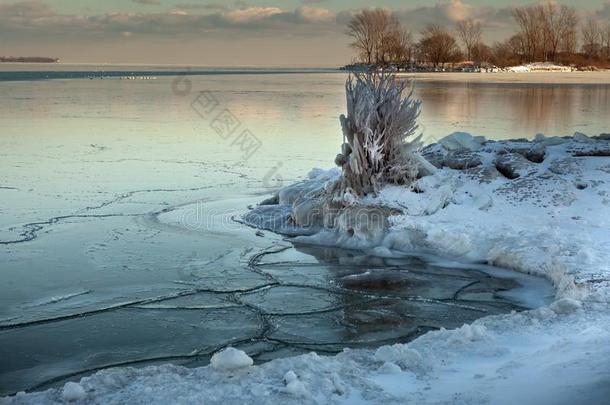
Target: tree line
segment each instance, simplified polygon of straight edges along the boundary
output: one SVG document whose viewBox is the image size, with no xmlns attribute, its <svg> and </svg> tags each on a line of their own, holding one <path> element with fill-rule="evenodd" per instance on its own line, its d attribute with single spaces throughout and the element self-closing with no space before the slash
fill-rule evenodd
<svg viewBox="0 0 610 405">
<path fill-rule="evenodd" d="M 405 28 L 391 11 L 379 8 L 362 10 L 354 16 L 348 24 L 347 33 L 352 40 L 351 47 L 355 49 L 357 62 L 376 66 L 421 64 L 430 65 L 434 67 L 466 60 L 479 65 L 485 62 L 501 67 L 533 62 L 550 62 L 583 65 L 588 64 L 607 65 L 610 61 L 610 22 L 603 23 L 591 17 L 582 22 L 574 8 L 551 1 L 538 4 L 514 8 L 512 14 L 519 28 L 518 32 L 505 41 L 494 42 L 491 46 L 484 43 L 482 38 L 483 32 L 481 23 L 473 19 L 460 20 L 453 29 L 431 24 L 421 31 L 418 41 L 414 40 L 413 34 Z"/>
</svg>

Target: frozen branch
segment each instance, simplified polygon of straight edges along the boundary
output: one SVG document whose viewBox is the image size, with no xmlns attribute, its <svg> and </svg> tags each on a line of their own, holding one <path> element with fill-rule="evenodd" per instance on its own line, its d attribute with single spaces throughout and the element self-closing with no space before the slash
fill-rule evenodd
<svg viewBox="0 0 610 405">
<path fill-rule="evenodd" d="M 341 195 L 350 194 L 361 196 L 377 192 L 383 184 L 408 184 L 417 177 L 420 166 L 420 158 L 413 153 L 421 146 L 420 137 L 414 137 L 416 131 L 421 102 L 413 97 L 412 90 L 408 90 L 410 82 L 398 80 L 393 74 L 373 72 L 357 73 L 350 77 L 346 84 L 347 114 L 340 117 L 344 138 L 341 153 L 336 156 L 335 163 L 343 169 L 339 190 Z"/>
</svg>

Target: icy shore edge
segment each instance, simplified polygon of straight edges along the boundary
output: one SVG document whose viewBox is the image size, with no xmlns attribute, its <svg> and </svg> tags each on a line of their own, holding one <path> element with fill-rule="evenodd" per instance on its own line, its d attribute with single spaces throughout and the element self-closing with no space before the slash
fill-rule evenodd
<svg viewBox="0 0 610 405">
<path fill-rule="evenodd" d="M 308 180 L 281 190 L 278 195 L 255 209 L 244 219 L 251 225 L 294 236 L 298 241 L 362 249 L 379 256 L 434 251 L 464 261 L 486 262 L 546 277 L 554 283 L 557 291 L 556 301 L 550 306 L 519 313 L 482 318 L 458 329 L 430 332 L 410 343 L 381 347 L 375 351 L 347 350 L 337 356 L 324 357 L 313 354 L 276 360 L 254 367 L 239 353 L 231 353 L 230 359 L 239 359 L 240 367 L 206 367 L 190 369 L 168 365 L 134 369 L 105 370 L 58 389 L 0 399 L 0 403 L 226 403 L 394 403 L 443 404 L 514 403 L 535 404 L 604 403 L 610 395 L 610 136 L 590 138 L 580 134 L 566 138 L 538 136 L 534 141 L 519 140 L 494 142 L 458 132 L 423 150 L 423 155 L 438 168 L 434 175 L 423 177 L 410 187 L 385 187 L 376 197 L 354 202 L 332 228 L 326 227 L 324 209 L 317 206 L 313 196 L 337 178 L 338 171 L 313 170 Z M 362 216 L 377 218 L 371 221 L 361 221 Z"/>
</svg>

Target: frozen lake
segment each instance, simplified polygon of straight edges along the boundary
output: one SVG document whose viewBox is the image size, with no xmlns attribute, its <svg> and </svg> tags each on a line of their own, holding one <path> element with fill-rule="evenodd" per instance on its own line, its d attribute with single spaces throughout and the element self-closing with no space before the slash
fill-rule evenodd
<svg viewBox="0 0 610 405">
<path fill-rule="evenodd" d="M 0 395 L 51 384 L 104 367 L 116 365 L 142 365 L 168 361 L 191 366 L 205 364 L 212 352 L 230 343 L 247 351 L 258 361 L 306 352 L 335 353 L 345 347 L 370 347 L 411 339 L 433 328 L 458 326 L 479 317 L 541 304 L 530 300 L 532 290 L 552 294 L 547 282 L 477 265 L 464 268 L 428 258 L 375 259 L 354 252 L 298 246 L 269 233 L 260 234 L 231 220 L 279 187 L 299 179 L 315 166 L 329 167 L 342 139 L 337 116 L 344 111 L 343 73 L 270 73 L 209 75 L 182 77 L 160 76 L 155 80 L 65 80 L 0 82 L 0 359 Z M 493 83 L 420 80 L 415 91 L 423 100 L 422 127 L 431 142 L 458 129 L 494 138 L 532 137 L 537 133 L 568 135 L 578 131 L 593 135 L 610 129 L 609 115 L 597 107 L 610 104 L 610 84 Z"/>
</svg>

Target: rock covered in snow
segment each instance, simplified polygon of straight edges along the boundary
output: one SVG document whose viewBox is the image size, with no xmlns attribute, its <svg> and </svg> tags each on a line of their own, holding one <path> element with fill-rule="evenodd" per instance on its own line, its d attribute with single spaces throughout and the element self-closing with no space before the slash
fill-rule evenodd
<svg viewBox="0 0 610 405">
<path fill-rule="evenodd" d="M 560 314 L 569 314 L 577 311 L 582 308 L 582 303 L 581 301 L 569 298 L 562 298 L 550 304 L 550 307 L 555 313 Z"/>
<path fill-rule="evenodd" d="M 284 381 L 286 385 L 285 392 L 295 396 L 301 396 L 303 397 L 308 395 L 308 392 L 304 384 L 300 381 L 298 377 L 294 371 L 290 370 L 284 376 Z"/>
<path fill-rule="evenodd" d="M 69 382 L 64 385 L 62 392 L 62 399 L 67 402 L 72 402 L 83 401 L 87 395 L 85 390 L 79 383 L 73 382 Z"/>
<path fill-rule="evenodd" d="M 521 139 L 490 141 L 464 133 L 457 133 L 423 149 L 422 155 L 441 169 L 432 175 L 418 179 L 409 188 L 402 186 L 386 186 L 375 196 L 366 197 L 324 216 L 323 226 L 300 234 L 298 224 L 292 224 L 301 243 L 328 244 L 349 248 L 364 249 L 373 254 L 392 255 L 395 251 L 434 250 L 466 260 L 484 261 L 548 277 L 558 287 L 561 296 L 582 293 L 581 286 L 598 291 L 605 291 L 603 286 L 610 284 L 603 272 L 610 267 L 603 253 L 610 249 L 608 234 L 610 211 L 610 160 L 604 155 L 610 144 L 607 140 L 578 134 L 574 137 L 548 137 L 539 133 L 533 141 Z M 315 206 L 300 201 L 292 208 L 293 218 L 307 218 Z M 314 185 L 316 173 L 302 189 L 322 189 L 330 176 Z M 387 211 L 387 220 L 375 221 L 375 208 Z"/>
<path fill-rule="evenodd" d="M 345 208 L 339 215 L 337 219 L 337 229 L 341 232 L 345 234 L 358 239 L 372 241 L 381 239 L 385 234 L 389 228 L 389 224 L 388 217 L 392 212 L 383 208 L 359 206 Z"/>
<path fill-rule="evenodd" d="M 507 153 L 499 156 L 495 159 L 494 163 L 497 170 L 509 179 L 513 180 L 519 177 L 528 176 L 526 175 L 534 173 L 538 170 L 535 165 L 520 154 L 516 153 Z"/>
<path fill-rule="evenodd" d="M 391 362 L 385 362 L 377 371 L 381 374 L 399 374 L 403 371 L 402 370 L 399 366 Z"/>
<path fill-rule="evenodd" d="M 253 361 L 244 351 L 229 347 L 213 355 L 211 359 L 211 364 L 214 369 L 222 371 L 230 371 L 247 368 L 253 365 Z"/>
<path fill-rule="evenodd" d="M 397 364 L 407 369 L 415 369 L 421 366 L 423 362 L 422 356 L 415 350 L 409 348 L 405 345 L 401 344 L 397 344 L 389 346 L 382 346 L 375 351 L 375 359 L 385 363 L 392 363 Z"/>
<path fill-rule="evenodd" d="M 471 134 L 463 132 L 455 132 L 441 139 L 438 143 L 446 149 L 450 151 L 476 151 L 480 149 L 485 141 L 485 137 L 479 136 L 472 136 Z"/>
<path fill-rule="evenodd" d="M 452 169 L 461 170 L 473 168 L 477 167 L 482 165 L 482 161 L 478 154 L 468 150 L 468 151 L 459 150 L 450 152 L 444 159 L 443 165 L 448 167 Z"/>
</svg>

